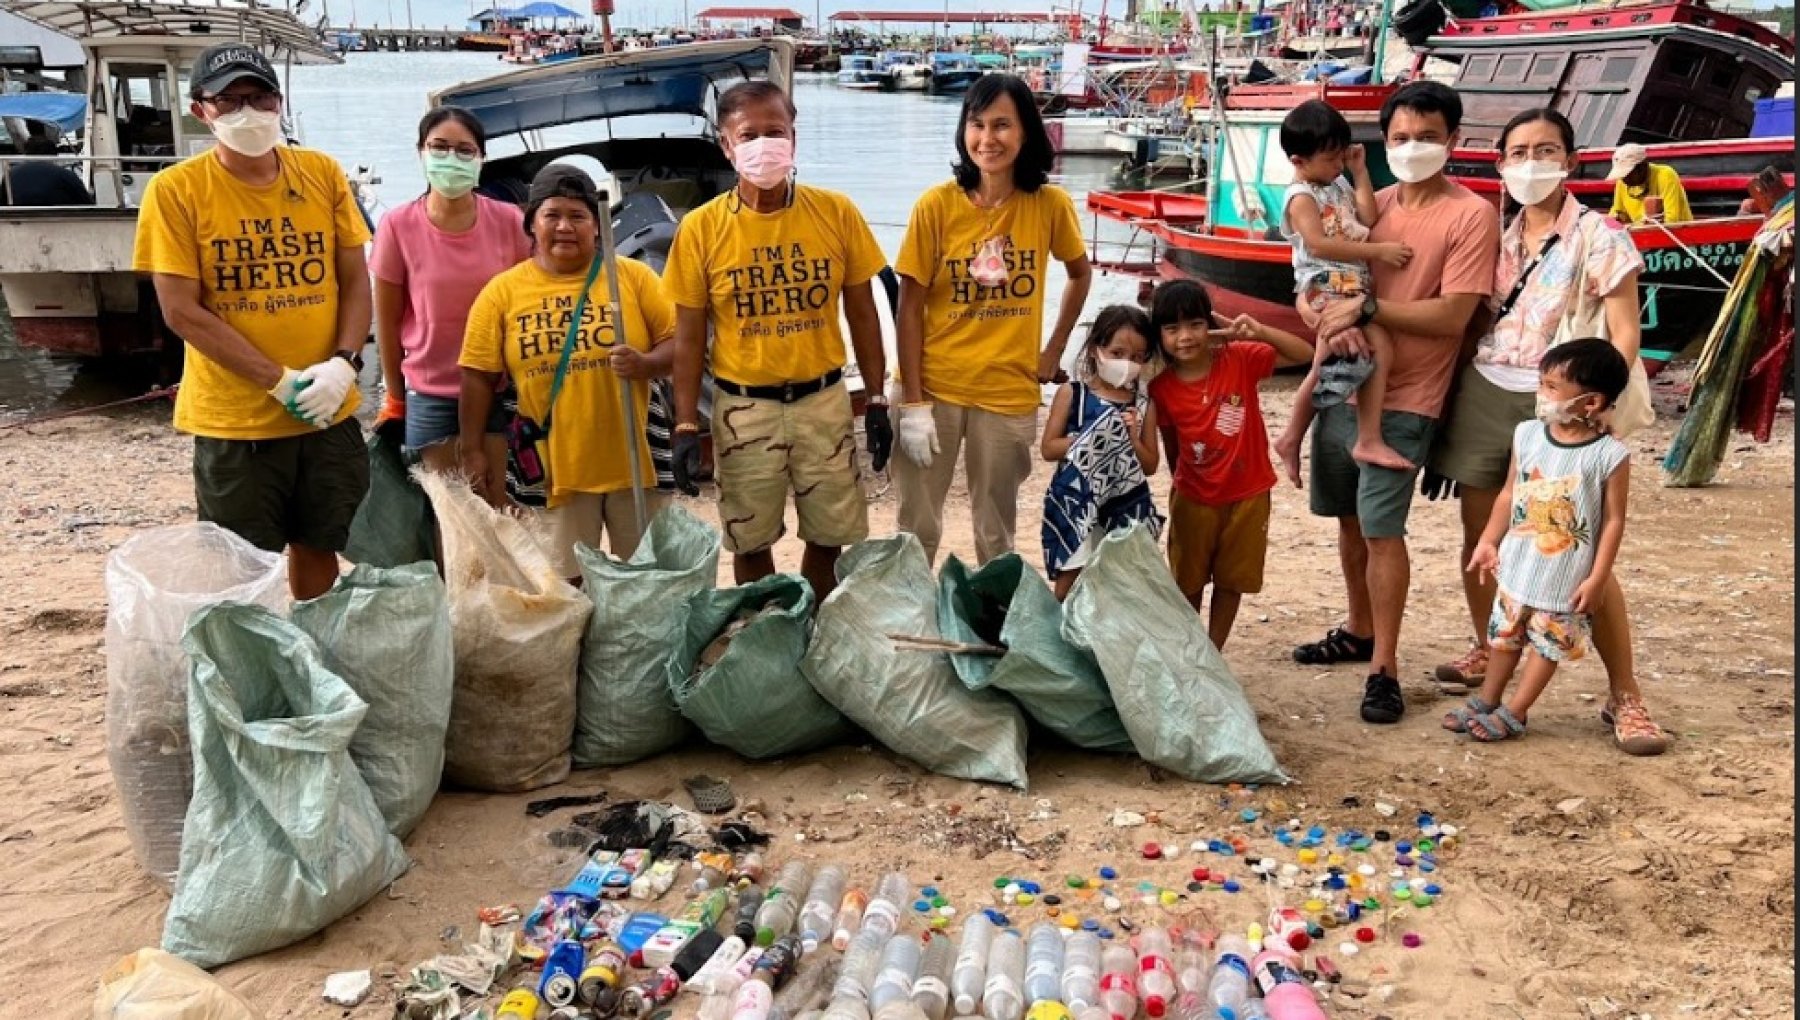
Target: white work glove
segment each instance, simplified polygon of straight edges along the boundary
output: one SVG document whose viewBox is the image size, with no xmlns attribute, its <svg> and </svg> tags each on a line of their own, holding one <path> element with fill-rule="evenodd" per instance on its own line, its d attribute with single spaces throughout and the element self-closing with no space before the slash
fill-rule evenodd
<svg viewBox="0 0 1800 1020">
<path fill-rule="evenodd" d="M 333 357 L 306 369 L 299 375 L 304 387 L 294 399 L 293 405 L 298 417 L 323 430 L 333 424 L 356 382 L 356 370 L 346 359 Z"/>
<path fill-rule="evenodd" d="M 286 410 L 297 417 L 302 417 L 295 403 L 298 396 L 306 387 L 300 372 L 284 367 L 279 382 L 266 392 Z"/>
<path fill-rule="evenodd" d="M 899 443 L 905 455 L 920 467 L 929 467 L 939 450 L 939 444 L 932 405 L 929 401 L 915 404 L 903 404 L 899 410 Z"/>
</svg>

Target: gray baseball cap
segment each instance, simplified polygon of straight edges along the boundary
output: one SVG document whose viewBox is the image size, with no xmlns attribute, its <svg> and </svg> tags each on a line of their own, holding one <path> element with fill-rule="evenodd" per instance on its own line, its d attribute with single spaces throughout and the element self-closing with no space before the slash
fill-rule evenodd
<svg viewBox="0 0 1800 1020">
<path fill-rule="evenodd" d="M 238 80 L 249 79 L 278 94 L 281 90 L 275 70 L 267 58 L 254 47 L 241 43 L 227 43 L 207 48 L 195 63 L 190 79 L 190 94 L 193 99 L 217 94 Z"/>
</svg>

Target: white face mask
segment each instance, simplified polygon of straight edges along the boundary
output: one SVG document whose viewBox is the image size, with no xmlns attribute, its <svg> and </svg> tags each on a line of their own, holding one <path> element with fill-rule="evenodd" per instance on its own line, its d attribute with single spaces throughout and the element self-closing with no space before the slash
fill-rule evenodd
<svg viewBox="0 0 1800 1020">
<path fill-rule="evenodd" d="M 1386 149 L 1387 162 L 1395 177 L 1403 183 L 1416 184 L 1429 179 L 1440 171 L 1447 161 L 1448 148 L 1444 145 L 1414 141 L 1409 141 L 1397 146 L 1391 146 Z"/>
<path fill-rule="evenodd" d="M 256 158 L 266 154 L 282 142 L 281 121 L 279 112 L 257 110 L 247 105 L 234 113 L 219 115 L 209 125 L 221 145 L 246 157 Z"/>
<path fill-rule="evenodd" d="M 1139 363 L 1131 360 L 1102 357 L 1097 357 L 1096 374 L 1100 380 L 1108 385 L 1120 388 L 1130 388 L 1139 379 L 1143 366 Z"/>
<path fill-rule="evenodd" d="M 1530 206 L 1540 203 L 1555 193 L 1567 176 L 1567 172 L 1560 162 L 1539 160 L 1520 164 L 1508 164 L 1500 172 L 1508 194 L 1521 205 Z"/>
<path fill-rule="evenodd" d="M 1569 425 L 1581 420 L 1586 416 L 1571 411 L 1574 404 L 1583 400 L 1586 393 L 1560 401 L 1546 400 L 1540 395 L 1536 402 L 1536 415 L 1539 420 L 1548 425 Z"/>
<path fill-rule="evenodd" d="M 735 171 L 758 189 L 766 191 L 774 188 L 786 181 L 794 166 L 793 143 L 790 138 L 767 136 L 738 143 L 733 147 L 732 160 Z"/>
</svg>

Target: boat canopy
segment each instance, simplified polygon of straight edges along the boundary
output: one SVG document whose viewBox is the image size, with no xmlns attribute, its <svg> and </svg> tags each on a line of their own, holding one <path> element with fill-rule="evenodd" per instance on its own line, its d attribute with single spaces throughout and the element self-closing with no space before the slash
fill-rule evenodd
<svg viewBox="0 0 1800 1020">
<path fill-rule="evenodd" d="M 82 129 L 87 107 L 85 96 L 73 93 L 44 91 L 0 94 L 0 119 L 15 118 L 53 123 L 64 133 L 73 133 Z"/>
<path fill-rule="evenodd" d="M 711 118 L 717 91 L 740 80 L 769 79 L 785 90 L 790 88 L 794 45 L 790 39 L 778 38 L 702 42 L 673 47 L 579 58 L 511 72 L 446 88 L 430 95 L 431 106 L 455 105 L 471 111 L 493 137 L 592 121 L 645 115 L 680 114 Z"/>
<path fill-rule="evenodd" d="M 251 0 L 4 0 L 5 9 L 38 26 L 79 40 L 84 47 L 95 48 L 126 41 L 144 43 L 173 39 L 206 44 L 240 41 L 255 46 L 274 60 L 308 64 L 340 63 L 342 58 L 326 49 L 318 33 L 281 7 L 264 6 Z"/>
</svg>

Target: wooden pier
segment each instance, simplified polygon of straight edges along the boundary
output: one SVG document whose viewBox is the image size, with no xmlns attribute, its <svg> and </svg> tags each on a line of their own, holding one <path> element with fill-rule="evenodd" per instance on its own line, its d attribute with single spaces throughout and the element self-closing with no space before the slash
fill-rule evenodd
<svg viewBox="0 0 1800 1020">
<path fill-rule="evenodd" d="M 321 33 L 328 44 L 336 43 L 344 50 L 395 52 L 436 52 L 457 50 L 459 38 L 471 34 L 466 30 L 450 29 L 402 28 L 367 28 L 325 27 Z M 360 45 L 350 44 L 352 39 L 360 39 Z"/>
</svg>

